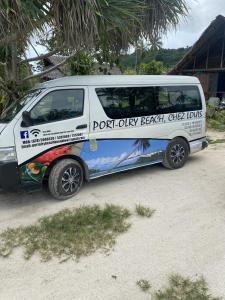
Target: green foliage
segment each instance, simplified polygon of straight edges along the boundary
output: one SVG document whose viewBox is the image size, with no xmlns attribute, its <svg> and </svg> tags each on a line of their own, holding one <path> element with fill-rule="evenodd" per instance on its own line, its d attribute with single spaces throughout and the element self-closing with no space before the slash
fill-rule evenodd
<svg viewBox="0 0 225 300">
<path fill-rule="evenodd" d="M 2 95 L 1 94 L 1 88 L 0 91 L 0 115 L 4 109 L 4 108 L 6 104 L 6 97 Z"/>
<path fill-rule="evenodd" d="M 136 206 L 136 213 L 141 216 L 144 217 L 150 218 L 155 212 L 155 210 L 148 207 L 145 207 L 139 204 L 137 205 Z"/>
<path fill-rule="evenodd" d="M 127 68 L 123 73 L 125 75 L 136 75 L 136 73 L 135 69 L 131 68 Z"/>
<path fill-rule="evenodd" d="M 161 75 L 163 73 L 164 69 L 163 63 L 155 60 L 152 61 L 148 63 L 142 63 L 139 68 L 139 74 L 148 75 Z"/>
<path fill-rule="evenodd" d="M 92 56 L 87 54 L 83 52 L 80 52 L 71 59 L 70 64 L 70 71 L 71 75 L 89 75 L 93 73 L 94 69 L 94 60 Z"/>
<path fill-rule="evenodd" d="M 192 280 L 189 278 L 185 278 L 179 275 L 172 275 L 169 279 L 169 287 L 168 287 L 163 290 L 157 292 L 156 295 L 156 300 L 220 300 L 220 298 L 214 297 L 209 294 L 209 292 L 207 284 L 203 278 Z"/>
<path fill-rule="evenodd" d="M 207 124 L 208 128 L 214 129 L 220 131 L 225 131 L 225 111 L 218 111 L 213 107 L 207 107 Z"/>
<path fill-rule="evenodd" d="M 162 62 L 164 66 L 168 69 L 170 69 L 174 67 L 184 56 L 190 48 L 188 46 L 187 48 L 171 49 L 165 49 L 153 50 L 149 49 L 149 50 L 145 52 L 145 55 L 142 61 L 143 63 L 147 63 L 150 61 L 154 60 Z M 120 58 L 120 63 L 122 68 L 124 69 L 131 68 L 135 68 L 136 57 L 136 53 L 132 53 L 132 54 L 121 55 Z"/>
<path fill-rule="evenodd" d="M 112 48 L 123 49 L 127 48 L 130 43 L 133 44 L 141 37 L 145 36 L 146 38 L 153 39 L 161 33 L 166 31 L 171 26 L 176 26 L 179 22 L 181 17 L 187 14 L 186 0 L 173 0 L 169 2 L 166 0 L 154 1 L 136 0 L 128 0 L 124 1 L 112 0 L 105 1 L 101 0 L 77 1 L 71 0 L 46 1 L 42 0 L 26 0 L 14 1 L 2 0 L 0 6 L 1 15 L 0 22 L 0 40 L 12 38 L 16 35 L 17 39 L 21 38 L 25 42 L 34 30 L 38 30 L 45 32 L 46 27 L 55 27 L 57 32 L 57 44 L 63 43 L 68 47 L 79 49 L 81 47 L 91 49 L 100 44 L 108 45 Z"/>
<path fill-rule="evenodd" d="M 207 139 L 208 143 L 211 144 L 216 144 L 225 143 L 225 139 L 220 139 L 212 140 L 208 138 Z"/>
<path fill-rule="evenodd" d="M 142 280 L 137 281 L 137 283 L 136 283 L 140 288 L 143 292 L 147 292 L 151 287 L 150 283 L 148 283 L 150 282 L 144 279 L 140 279 Z"/>
<path fill-rule="evenodd" d="M 119 206 L 111 205 L 107 205 L 103 208 L 96 206 L 85 206 L 72 210 L 66 209 L 50 216 L 41 218 L 36 224 L 24 227 L 8 229 L 0 234 L 0 255 L 5 257 L 11 254 L 14 248 L 22 246 L 25 250 L 25 257 L 28 259 L 36 252 L 40 254 L 42 260 L 47 261 L 53 257 L 57 257 L 64 260 L 71 258 L 75 258 L 79 259 L 82 256 L 88 256 L 99 249 L 108 250 L 115 245 L 115 239 L 119 234 L 127 231 L 130 226 L 125 220 L 131 215 L 128 210 Z"/>
<path fill-rule="evenodd" d="M 127 50 L 131 45 L 136 46 L 137 42 L 144 38 L 148 40 L 154 41 L 154 48 L 160 47 L 160 35 L 178 24 L 181 18 L 187 14 L 187 9 L 186 0 L 156 0 L 152 1 L 140 0 L 128 0 L 124 1 L 118 0 L 90 0 L 86 1 L 60 0 L 55 1 L 33 0 L 0 0 L 0 44 L 4 49 L 5 60 L 0 57 L 0 62 L 5 63 L 6 70 L 4 78 L 0 82 L 1 89 L 8 94 L 10 99 L 16 100 L 20 96 L 18 91 L 25 88 L 20 86 L 26 81 L 31 80 L 31 76 L 22 74 L 20 72 L 21 61 L 26 64 L 25 54 L 27 47 L 30 43 L 30 38 L 38 33 L 45 37 L 50 28 L 55 34 L 50 44 L 50 48 L 54 48 L 57 53 L 64 52 L 72 55 L 83 50 L 87 53 L 97 53 L 105 63 L 110 63 L 115 62 L 122 50 Z M 91 72 L 91 61 L 85 61 L 89 68 L 83 68 L 74 63 L 71 67 L 73 74 L 86 74 Z M 34 74 L 35 78 L 42 74 Z"/>
</svg>

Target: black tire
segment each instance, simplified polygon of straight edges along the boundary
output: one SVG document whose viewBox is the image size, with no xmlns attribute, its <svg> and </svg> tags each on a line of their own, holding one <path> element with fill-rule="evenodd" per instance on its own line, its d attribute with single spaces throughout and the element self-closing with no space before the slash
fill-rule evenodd
<svg viewBox="0 0 225 300">
<path fill-rule="evenodd" d="M 189 148 L 187 143 L 184 139 L 180 138 L 176 138 L 172 140 L 167 147 L 164 157 L 163 162 L 163 166 L 170 169 L 177 169 L 183 167 L 187 160 L 189 153 Z"/>
<path fill-rule="evenodd" d="M 52 196 L 58 200 L 65 200 L 69 198 L 70 198 L 78 193 L 83 183 L 83 178 L 84 178 L 82 166 L 76 161 L 72 159 L 65 159 L 60 161 L 52 168 L 52 169 L 49 176 L 48 183 L 48 187 L 50 192 Z"/>
</svg>

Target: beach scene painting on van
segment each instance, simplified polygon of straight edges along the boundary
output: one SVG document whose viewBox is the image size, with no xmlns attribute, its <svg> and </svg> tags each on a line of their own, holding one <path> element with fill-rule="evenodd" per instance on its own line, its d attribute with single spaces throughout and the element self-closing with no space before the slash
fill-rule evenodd
<svg viewBox="0 0 225 300">
<path fill-rule="evenodd" d="M 117 139 L 113 140 L 101 140 L 97 141 L 97 150 L 92 152 L 90 149 L 89 142 L 84 144 L 83 148 L 81 152 L 81 157 L 87 165 L 90 172 L 90 178 L 106 175 L 106 174 L 129 169 L 150 164 L 154 162 L 161 162 L 163 158 L 163 152 L 165 151 L 168 144 L 168 140 L 146 139 Z"/>
<path fill-rule="evenodd" d="M 163 158 L 163 154 L 168 144 L 169 140 L 151 139 L 115 139 L 110 140 L 96 140 L 96 148 L 93 150 L 91 146 L 91 142 L 89 141 L 82 142 L 70 145 L 65 145 L 52 149 L 24 165 L 20 169 L 22 182 L 27 183 L 31 182 L 41 183 L 46 171 L 51 163 L 62 156 L 69 155 L 75 155 L 80 157 L 84 161 L 87 166 L 89 171 L 90 179 L 108 174 L 154 163 L 161 162 Z"/>
</svg>

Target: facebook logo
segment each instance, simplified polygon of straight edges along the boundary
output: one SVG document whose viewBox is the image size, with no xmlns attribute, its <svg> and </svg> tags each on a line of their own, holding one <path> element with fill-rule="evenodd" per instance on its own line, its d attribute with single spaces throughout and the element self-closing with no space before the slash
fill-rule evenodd
<svg viewBox="0 0 225 300">
<path fill-rule="evenodd" d="M 28 131 L 20 131 L 20 135 L 21 139 L 28 139 L 29 138 L 29 134 Z"/>
</svg>

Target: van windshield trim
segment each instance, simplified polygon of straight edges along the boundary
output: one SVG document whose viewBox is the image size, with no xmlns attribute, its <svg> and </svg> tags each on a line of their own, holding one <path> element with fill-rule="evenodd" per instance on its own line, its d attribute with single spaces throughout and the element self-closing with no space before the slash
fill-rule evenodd
<svg viewBox="0 0 225 300">
<path fill-rule="evenodd" d="M 16 115 L 35 97 L 36 97 L 45 89 L 41 88 L 38 89 L 33 89 L 31 90 L 16 102 L 15 101 L 6 109 L 3 112 L 0 116 L 0 123 L 7 123 L 11 122 Z"/>
</svg>

